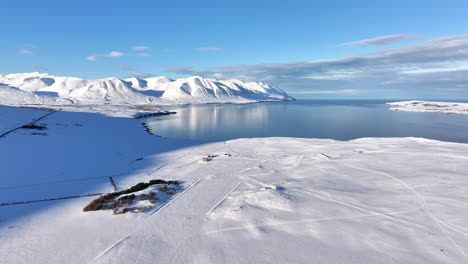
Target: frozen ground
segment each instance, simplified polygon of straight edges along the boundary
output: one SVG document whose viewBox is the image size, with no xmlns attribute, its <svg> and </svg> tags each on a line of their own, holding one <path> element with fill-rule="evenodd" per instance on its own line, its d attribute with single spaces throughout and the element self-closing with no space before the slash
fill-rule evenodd
<svg viewBox="0 0 468 264">
<path fill-rule="evenodd" d="M 139 182 L 157 178 L 182 181 L 182 191 L 150 213 L 115 215 L 108 211 L 82 213 L 82 208 L 96 197 L 92 197 L 0 207 L 0 262 L 5 263 L 468 263 L 468 145 L 413 138 L 368 138 L 344 142 L 329 140 L 286 138 L 239 139 L 225 142 L 211 143 L 165 139 L 148 135 L 136 119 L 92 113 L 58 111 L 39 121 L 38 125 L 47 126 L 46 135 L 31 135 L 34 131 L 21 129 L 0 138 L 0 203 L 50 198 L 112 191 L 108 176 L 112 175 L 118 186 L 127 187 Z M 0 106 L 1 129 L 5 130 L 45 114 L 44 110 L 26 109 Z M 232 156 L 218 156 L 208 162 L 200 161 L 205 155 L 225 153 Z"/>
<path fill-rule="evenodd" d="M 468 103 L 448 102 L 443 102 L 421 101 L 404 101 L 400 102 L 387 103 L 392 106 L 391 110 L 401 111 L 416 112 L 436 112 L 454 114 L 468 114 Z"/>
</svg>

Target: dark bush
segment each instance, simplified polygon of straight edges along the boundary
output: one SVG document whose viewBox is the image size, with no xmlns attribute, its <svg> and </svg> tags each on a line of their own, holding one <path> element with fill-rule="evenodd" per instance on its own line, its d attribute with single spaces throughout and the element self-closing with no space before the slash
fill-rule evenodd
<svg viewBox="0 0 468 264">
<path fill-rule="evenodd" d="M 94 200 L 85 207 L 84 206 L 83 212 L 92 211 L 96 211 L 101 209 L 102 207 L 102 203 L 98 198 Z"/>
<path fill-rule="evenodd" d="M 47 129 L 47 127 L 39 125 L 33 124 L 29 124 L 31 125 L 25 125 L 20 128 L 27 129 L 32 129 L 43 130 Z"/>
<path fill-rule="evenodd" d="M 86 206 L 83 210 L 84 212 L 111 209 L 124 205 L 132 203 L 135 198 L 135 195 L 130 193 L 138 192 L 145 189 L 151 185 L 162 184 L 166 184 L 158 188 L 165 193 L 168 189 L 168 184 L 173 185 L 179 185 L 179 182 L 175 181 L 167 181 L 159 179 L 151 180 L 147 183 L 139 183 L 127 189 L 122 191 L 109 193 L 101 196 L 94 200 Z M 154 192 L 150 192 L 147 198 L 143 193 L 140 197 L 140 200 L 149 200 L 150 202 L 155 203 L 157 200 L 156 194 Z M 116 200 L 114 200 L 116 196 L 123 195 L 124 194 L 132 194 L 130 195 L 123 196 Z M 146 197 L 145 199 L 141 197 Z"/>
<path fill-rule="evenodd" d="M 163 192 L 167 192 L 168 188 L 168 186 L 166 185 L 161 185 L 159 188 L 160 191 Z"/>
<path fill-rule="evenodd" d="M 152 203 L 155 204 L 158 199 L 157 200 L 156 193 L 152 191 L 146 194 L 141 194 L 139 200 L 142 201 L 147 200 Z"/>
<path fill-rule="evenodd" d="M 150 184 L 148 183 L 139 183 L 125 190 L 121 191 L 122 194 L 127 194 L 143 190 L 147 188 Z"/>
<path fill-rule="evenodd" d="M 104 195 L 103 195 L 94 200 L 83 209 L 84 212 L 89 211 L 95 211 L 105 209 L 109 209 L 110 206 L 106 204 L 112 203 L 114 198 L 120 194 L 116 193 L 109 193 Z"/>
<path fill-rule="evenodd" d="M 139 198 L 140 201 L 147 200 L 149 200 L 149 194 L 141 194 Z"/>
<path fill-rule="evenodd" d="M 113 202 L 112 200 L 111 207 L 111 208 L 115 209 L 119 204 L 119 201 L 118 200 L 114 200 Z"/>
<path fill-rule="evenodd" d="M 151 185 L 160 184 L 168 184 L 179 185 L 179 182 L 175 181 L 167 181 L 159 179 L 155 180 L 150 180 L 149 184 Z"/>
<path fill-rule="evenodd" d="M 149 199 L 148 199 L 150 203 L 154 203 L 152 204 L 157 203 L 155 202 L 159 199 L 156 197 L 156 193 L 154 192 L 150 192 L 149 195 Z"/>
<path fill-rule="evenodd" d="M 135 195 L 134 194 L 130 194 L 132 195 L 123 196 L 119 198 L 118 197 L 118 201 L 127 202 L 131 202 L 135 199 Z"/>
</svg>

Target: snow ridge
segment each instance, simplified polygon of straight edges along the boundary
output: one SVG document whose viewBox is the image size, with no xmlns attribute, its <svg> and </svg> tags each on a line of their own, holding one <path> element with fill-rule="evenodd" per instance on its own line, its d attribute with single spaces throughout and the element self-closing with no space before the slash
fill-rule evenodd
<svg viewBox="0 0 468 264">
<path fill-rule="evenodd" d="M 220 103 L 240 103 L 262 101 L 271 101 L 294 100 L 282 90 L 264 82 L 245 82 L 238 80 L 220 80 L 205 78 L 197 76 L 172 80 L 164 76 L 142 79 L 134 77 L 126 79 L 110 78 L 91 80 L 72 77 L 61 77 L 42 73 L 34 72 L 30 73 L 24 73 L 0 75 L 0 104 L 13 105 L 36 104 L 114 104 L 118 105 L 127 104 L 137 105 L 160 104 Z"/>
</svg>

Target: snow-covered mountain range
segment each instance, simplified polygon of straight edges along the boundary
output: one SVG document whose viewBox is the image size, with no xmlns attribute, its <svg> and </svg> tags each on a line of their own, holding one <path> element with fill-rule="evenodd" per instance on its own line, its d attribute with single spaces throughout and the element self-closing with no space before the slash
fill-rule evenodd
<svg viewBox="0 0 468 264">
<path fill-rule="evenodd" d="M 25 104 L 130 104 L 134 105 L 161 104 L 208 103 L 237 103 L 261 101 L 271 101 L 294 100 L 280 89 L 263 82 L 245 82 L 238 80 L 222 80 L 210 79 L 197 76 L 172 80 L 166 77 L 154 77 L 143 79 L 133 77 L 126 79 L 110 78 L 91 80 L 72 77 L 64 77 L 54 76 L 44 73 L 24 73 L 0 75 L 0 104 L 16 105 Z"/>
</svg>

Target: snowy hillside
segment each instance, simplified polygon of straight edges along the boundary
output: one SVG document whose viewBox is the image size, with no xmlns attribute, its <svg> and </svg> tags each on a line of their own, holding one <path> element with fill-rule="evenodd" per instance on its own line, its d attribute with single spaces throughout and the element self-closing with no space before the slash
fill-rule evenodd
<svg viewBox="0 0 468 264">
<path fill-rule="evenodd" d="M 32 104 L 128 104 L 137 105 L 160 104 L 195 103 L 215 103 L 269 101 L 292 100 L 285 92 L 268 84 L 259 82 L 244 82 L 237 80 L 219 80 L 197 77 L 182 78 L 174 81 L 166 77 L 153 77 L 144 79 L 134 78 L 123 79 L 111 78 L 92 80 L 70 77 L 62 77 L 54 76 L 43 73 L 21 73 L 0 75 L 0 103 L 9 105 Z"/>
<path fill-rule="evenodd" d="M 290 138 L 254 138 L 212 143 L 161 138 L 149 135 L 135 118 L 113 117 L 92 113 L 57 111 L 38 121 L 45 130 L 21 129 L 0 138 L 0 236 L 0 263 L 114 263 L 325 263 L 329 264 L 356 263 L 468 263 L 468 189 L 466 173 L 468 169 L 468 145 L 415 138 L 370 138 L 348 141 Z M 120 190 L 154 179 L 179 180 L 182 188 L 171 198 L 158 200 L 155 207 L 146 212 L 115 215 L 110 211 L 83 212 L 83 208 L 97 196 L 79 196 L 110 192 L 114 189 L 109 181 L 111 175 Z M 51 113 L 45 110 L 0 106 L 0 133 Z M 209 154 L 214 156 L 209 162 L 201 160 Z"/>
</svg>

